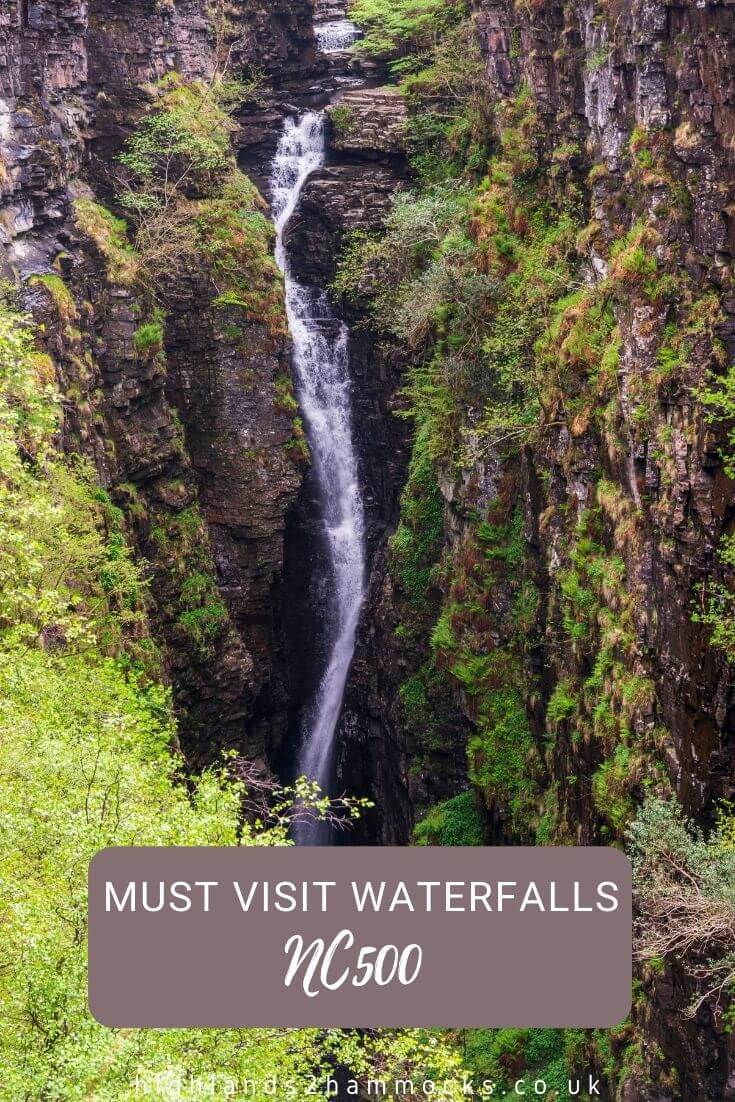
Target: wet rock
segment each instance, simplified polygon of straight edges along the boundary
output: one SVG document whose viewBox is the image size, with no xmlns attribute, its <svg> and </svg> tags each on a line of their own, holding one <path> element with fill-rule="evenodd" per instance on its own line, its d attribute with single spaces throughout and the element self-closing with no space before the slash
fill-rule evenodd
<svg viewBox="0 0 735 1102">
<path fill-rule="evenodd" d="M 327 167 L 314 173 L 304 188 L 298 208 L 287 229 L 286 244 L 294 258 L 295 270 L 303 280 L 321 286 L 329 284 L 333 279 L 346 235 L 355 230 L 376 230 L 381 226 L 391 206 L 393 196 L 401 185 L 401 180 L 391 169 L 378 166 L 344 164 Z"/>
<path fill-rule="evenodd" d="M 394 162 L 398 171 L 405 172 L 404 138 L 407 115 L 405 103 L 402 96 L 393 88 L 367 88 L 347 91 L 336 96 L 328 112 L 330 123 L 328 138 L 329 147 L 333 152 L 361 159 L 379 160 L 384 164 Z"/>
</svg>

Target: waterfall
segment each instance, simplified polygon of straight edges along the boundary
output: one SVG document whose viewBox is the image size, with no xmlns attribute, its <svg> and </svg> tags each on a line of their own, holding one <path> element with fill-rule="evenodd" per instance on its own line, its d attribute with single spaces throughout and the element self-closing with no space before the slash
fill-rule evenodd
<svg viewBox="0 0 735 1102">
<path fill-rule="evenodd" d="M 276 258 L 285 278 L 287 314 L 292 338 L 295 383 L 313 459 L 313 466 L 329 561 L 329 600 L 324 610 L 329 636 L 329 658 L 315 695 L 305 712 L 298 769 L 326 789 L 329 783 L 335 735 L 355 645 L 356 633 L 364 596 L 365 579 L 364 518 L 352 432 L 348 326 L 335 317 L 325 292 L 302 284 L 292 275 L 283 235 L 309 175 L 325 162 L 325 131 L 323 114 L 305 113 L 299 120 L 287 119 L 273 163 L 270 183 L 273 216 L 277 233 Z M 301 828 L 296 840 L 303 844 L 325 841 L 328 834 L 316 825 Z"/>
<path fill-rule="evenodd" d="M 336 53 L 348 50 L 357 40 L 360 33 L 355 24 L 346 19 L 339 19 L 319 24 L 315 24 L 314 29 L 318 47 L 324 53 Z"/>
</svg>

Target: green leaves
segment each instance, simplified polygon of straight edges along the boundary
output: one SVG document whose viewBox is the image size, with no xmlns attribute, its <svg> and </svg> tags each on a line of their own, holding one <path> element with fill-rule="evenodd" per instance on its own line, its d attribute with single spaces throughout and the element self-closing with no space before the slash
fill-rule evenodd
<svg viewBox="0 0 735 1102">
<path fill-rule="evenodd" d="M 443 32 L 466 13 L 468 6 L 461 0 L 450 2 L 446 0 L 352 0 L 349 10 L 350 18 L 365 30 L 365 36 L 357 48 L 361 53 L 388 61 L 395 74 L 413 71 L 418 67 L 421 58 L 428 54 Z"/>
<path fill-rule="evenodd" d="M 701 995 L 689 1009 L 692 1016 L 706 998 L 718 1006 L 735 991 L 735 851 L 732 806 L 725 806 L 720 811 L 716 828 L 707 837 L 687 819 L 678 802 L 648 798 L 627 833 L 628 849 L 632 860 L 638 913 L 636 927 L 638 952 L 641 960 L 655 962 L 676 957 L 697 978 Z"/>
<path fill-rule="evenodd" d="M 233 126 L 223 105 L 231 107 L 230 87 L 218 82 L 209 87 L 200 82 L 185 83 L 174 74 L 170 74 L 161 85 L 161 101 L 152 112 L 145 116 L 127 143 L 126 150 L 119 159 L 137 183 L 136 191 L 128 193 L 129 205 L 134 206 L 135 192 L 144 192 L 164 203 L 172 191 L 186 185 L 205 188 L 214 182 L 214 177 L 228 170 L 231 156 L 230 136 Z"/>
<path fill-rule="evenodd" d="M 459 1057 L 440 1039 L 414 1030 L 366 1036 L 343 1031 L 287 1030 L 112 1031 L 97 1024 L 88 1013 L 86 986 L 86 882 L 88 862 L 97 850 L 112 845 L 286 845 L 295 813 L 356 818 L 368 801 L 329 800 L 303 778 L 288 790 L 271 785 L 265 798 L 231 759 L 184 784 L 169 691 L 155 680 L 153 662 L 139 660 L 156 649 L 147 633 L 144 584 L 126 542 L 123 515 L 81 460 L 63 456 L 58 445 L 60 409 L 52 361 L 36 352 L 28 320 L 2 306 L 0 310 L 0 840 L 0 1062 L 3 1097 L 54 1102 L 122 1102 L 134 1096 L 137 1075 L 151 1096 L 177 1090 L 193 1076 L 227 1085 L 273 1078 L 293 1084 L 294 1097 L 306 1097 L 312 1077 L 342 1064 L 364 1077 L 385 1066 L 442 1077 L 458 1073 Z M 225 614 L 210 574 L 196 568 L 182 578 L 180 621 L 206 645 Z M 164 556 L 197 546 L 203 537 L 199 512 L 193 508 L 151 533 Z"/>
</svg>

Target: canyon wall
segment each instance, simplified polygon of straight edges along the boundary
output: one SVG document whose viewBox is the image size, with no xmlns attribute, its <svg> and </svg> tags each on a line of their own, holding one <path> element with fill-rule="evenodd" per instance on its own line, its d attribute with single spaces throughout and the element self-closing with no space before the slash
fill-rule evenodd
<svg viewBox="0 0 735 1102">
<path fill-rule="evenodd" d="M 406 841 L 411 832 L 429 844 L 619 844 L 645 799 L 678 800 L 688 815 L 707 829 L 735 790 L 735 730 L 730 626 L 734 490 L 729 392 L 735 340 L 733 204 L 733 11 L 717 3 L 513 4 L 475 0 L 471 31 L 481 51 L 483 88 L 470 73 L 466 85 L 488 115 L 486 166 L 440 246 L 451 258 L 450 229 L 464 238 L 425 329 L 412 348 L 407 312 L 426 310 L 435 269 L 425 260 L 412 276 L 392 253 L 361 253 L 371 277 L 352 276 L 352 297 L 374 318 L 375 287 L 401 270 L 392 292 L 403 301 L 404 344 L 385 334 L 409 381 L 407 404 L 418 430 L 397 532 L 377 565 L 350 688 L 341 759 L 343 777 L 360 777 L 378 805 L 373 827 L 385 841 Z M 669 963 L 642 969 L 631 1022 L 612 1035 L 615 1071 L 607 1077 L 611 1096 L 628 1100 L 733 1098 L 732 1029 L 722 1001 L 704 998 L 693 1017 L 686 1010 L 699 991 L 691 973 Z M 413 93 L 417 124 L 460 113 L 464 100 L 441 80 L 440 64 Z M 430 218 L 434 184 L 421 184 Z"/>
<path fill-rule="evenodd" d="M 4 42 L 0 70 L 2 229 L 5 272 L 23 280 L 23 300 L 43 326 L 44 340 L 64 375 L 67 447 L 94 460 L 101 485 L 125 514 L 128 531 L 151 566 L 152 613 L 178 710 L 184 747 L 192 765 L 211 761 L 220 745 L 266 760 L 286 731 L 287 694 L 283 664 L 279 590 L 286 514 L 300 486 L 304 464 L 290 389 L 286 328 L 213 305 L 219 288 L 203 266 L 159 291 L 167 306 L 160 347 L 140 349 L 139 331 L 154 315 L 153 295 L 119 261 L 124 231 L 105 214 L 119 185 L 118 154 L 156 98 L 157 81 L 173 72 L 184 82 L 209 81 L 222 66 L 234 77 L 277 83 L 290 77 L 313 41 L 310 3 L 220 5 L 157 3 L 11 3 L 0 10 Z"/>
</svg>

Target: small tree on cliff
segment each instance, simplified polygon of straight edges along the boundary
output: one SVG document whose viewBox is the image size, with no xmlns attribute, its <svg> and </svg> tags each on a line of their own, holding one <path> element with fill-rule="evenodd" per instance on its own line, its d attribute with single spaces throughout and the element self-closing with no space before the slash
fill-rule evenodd
<svg viewBox="0 0 735 1102">
<path fill-rule="evenodd" d="M 649 961 L 677 958 L 701 986 L 701 992 L 690 1009 L 692 1014 L 708 999 L 719 1005 L 735 993 L 735 817 L 729 808 L 720 812 L 716 829 L 707 837 L 687 820 L 677 802 L 649 799 L 628 832 L 630 854 L 633 860 L 635 896 L 637 905 L 636 948 L 639 959 Z"/>
</svg>

